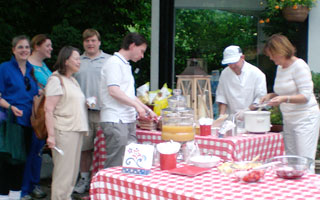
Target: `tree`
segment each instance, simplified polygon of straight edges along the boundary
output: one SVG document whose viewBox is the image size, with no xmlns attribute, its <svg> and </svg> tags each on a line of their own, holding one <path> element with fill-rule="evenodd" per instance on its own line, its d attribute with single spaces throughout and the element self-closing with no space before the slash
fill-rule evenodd
<svg viewBox="0 0 320 200">
<path fill-rule="evenodd" d="M 32 37 L 37 34 L 42 33 L 48 34 L 52 41 L 54 50 L 52 58 L 46 61 L 49 67 L 52 67 L 56 59 L 59 50 L 65 45 L 72 45 L 78 48 L 82 49 L 82 40 L 81 33 L 87 28 L 95 28 L 100 32 L 102 40 L 101 48 L 106 52 L 111 54 L 119 50 L 123 37 L 130 31 L 136 31 L 146 36 L 147 40 L 150 40 L 151 14 L 151 0 L 96 0 L 92 1 L 88 0 L 16 0 L 0 1 L 0 27 L 1 31 L 0 40 L 0 54 L 1 52 L 0 62 L 9 60 L 11 56 L 11 39 L 15 36 L 23 34 Z M 149 65 L 150 61 L 149 50 L 142 62 L 133 63 L 133 70 L 137 67 L 141 69 L 135 83 L 140 84 L 147 80 L 150 72 Z"/>
<path fill-rule="evenodd" d="M 212 70 L 221 68 L 222 53 L 224 48 L 232 44 L 240 46 L 244 52 L 251 50 L 256 48 L 257 34 L 257 19 L 251 16 L 247 16 L 216 10 L 201 10 L 179 9 L 176 12 L 176 17 L 175 54 L 175 61 L 176 75 L 182 72 L 186 66 L 186 58 L 193 58 L 197 57 L 204 58 L 208 64 L 208 73 Z"/>
</svg>

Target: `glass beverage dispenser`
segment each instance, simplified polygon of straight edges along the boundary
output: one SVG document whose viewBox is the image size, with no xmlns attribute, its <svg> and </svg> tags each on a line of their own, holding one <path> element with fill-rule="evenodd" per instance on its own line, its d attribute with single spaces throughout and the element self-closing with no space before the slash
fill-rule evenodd
<svg viewBox="0 0 320 200">
<path fill-rule="evenodd" d="M 168 99 L 169 108 L 161 110 L 162 120 L 162 140 L 171 140 L 179 142 L 184 142 L 194 140 L 195 130 L 194 116 L 193 109 L 187 107 L 186 101 L 185 97 L 181 95 L 181 89 L 173 89 L 173 96 Z"/>
</svg>

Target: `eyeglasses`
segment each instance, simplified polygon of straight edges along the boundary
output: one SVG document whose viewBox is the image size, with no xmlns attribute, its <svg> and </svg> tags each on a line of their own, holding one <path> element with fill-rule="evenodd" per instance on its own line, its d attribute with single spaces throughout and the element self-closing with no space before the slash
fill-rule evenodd
<svg viewBox="0 0 320 200">
<path fill-rule="evenodd" d="M 24 82 L 26 90 L 29 91 L 31 88 L 30 79 L 29 78 L 25 76 L 24 78 Z"/>
</svg>

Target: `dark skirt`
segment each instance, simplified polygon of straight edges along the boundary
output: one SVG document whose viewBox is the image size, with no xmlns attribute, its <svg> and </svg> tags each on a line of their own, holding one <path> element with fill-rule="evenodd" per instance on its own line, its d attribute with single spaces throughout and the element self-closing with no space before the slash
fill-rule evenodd
<svg viewBox="0 0 320 200">
<path fill-rule="evenodd" d="M 30 137 L 32 129 L 27 127 L 22 126 L 16 123 L 15 122 L 15 117 L 12 112 L 8 112 L 7 119 L 1 123 L 0 128 L 0 159 L 6 160 L 11 163 L 14 164 L 18 164 L 23 163 L 26 161 L 28 145 L 29 141 L 28 141 Z"/>
</svg>

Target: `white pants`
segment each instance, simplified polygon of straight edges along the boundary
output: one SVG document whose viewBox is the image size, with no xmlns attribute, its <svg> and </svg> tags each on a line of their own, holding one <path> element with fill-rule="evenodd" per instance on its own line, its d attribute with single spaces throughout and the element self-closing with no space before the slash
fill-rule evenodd
<svg viewBox="0 0 320 200">
<path fill-rule="evenodd" d="M 77 179 L 79 171 L 82 142 L 83 142 L 83 137 L 84 133 L 80 132 L 66 132 L 55 130 L 55 136 L 56 146 L 64 152 L 64 155 L 59 154 L 56 150 L 52 150 L 53 163 L 54 165 L 52 179 L 52 183 L 51 200 L 71 200 L 71 195 Z"/>
<path fill-rule="evenodd" d="M 310 113 L 287 117 L 284 117 L 284 128 L 283 132 L 285 148 L 286 155 L 294 155 L 305 156 L 310 158 L 315 159 L 319 134 L 320 118 L 320 112 L 311 111 Z"/>
</svg>

